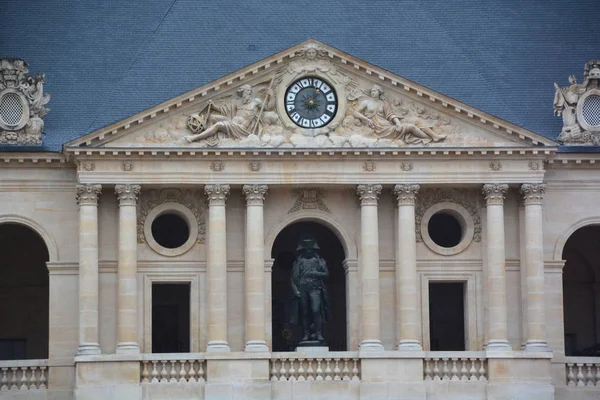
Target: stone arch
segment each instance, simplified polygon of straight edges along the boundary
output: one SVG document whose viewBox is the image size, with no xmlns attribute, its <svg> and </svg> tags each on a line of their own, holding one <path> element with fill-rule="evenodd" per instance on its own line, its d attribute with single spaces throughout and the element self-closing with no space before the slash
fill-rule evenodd
<svg viewBox="0 0 600 400">
<path fill-rule="evenodd" d="M 265 237 L 265 259 L 271 259 L 271 251 L 275 241 L 280 232 L 286 227 L 294 223 L 304 221 L 310 221 L 322 224 L 331 230 L 338 238 L 344 249 L 346 260 L 356 260 L 358 256 L 357 246 L 354 237 L 343 223 L 337 218 L 326 212 L 315 210 L 305 210 L 289 214 L 270 229 Z"/>
<path fill-rule="evenodd" d="M 555 245 L 554 250 L 553 259 L 559 261 L 557 260 L 562 260 L 562 255 L 566 244 L 569 238 L 579 229 L 587 226 L 594 225 L 600 225 L 600 216 L 595 216 L 582 219 L 570 225 L 566 231 L 559 237 Z"/>
<path fill-rule="evenodd" d="M 10 223 L 23 225 L 31 229 L 41 237 L 45 244 L 48 251 L 49 258 L 48 263 L 57 262 L 59 259 L 59 250 L 53 238 L 42 225 L 31 219 L 20 215 L 12 214 L 7 215 L 0 215 L 0 224 Z"/>
</svg>

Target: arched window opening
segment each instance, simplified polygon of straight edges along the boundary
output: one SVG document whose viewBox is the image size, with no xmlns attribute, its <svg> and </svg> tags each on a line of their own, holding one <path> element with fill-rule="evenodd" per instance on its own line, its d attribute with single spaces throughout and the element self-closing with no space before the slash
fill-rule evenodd
<svg viewBox="0 0 600 400">
<path fill-rule="evenodd" d="M 48 250 L 42 238 L 32 229 L 20 224 L 5 223 L 0 226 L 0 360 L 31 359 L 48 359 L 49 319 L 49 276 L 46 265 L 49 258 Z"/>
</svg>

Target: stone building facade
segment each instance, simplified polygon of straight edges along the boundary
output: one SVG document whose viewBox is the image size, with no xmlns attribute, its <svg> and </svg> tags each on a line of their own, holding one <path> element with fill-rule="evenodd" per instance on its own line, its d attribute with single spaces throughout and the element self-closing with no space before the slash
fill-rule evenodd
<svg viewBox="0 0 600 400">
<path fill-rule="evenodd" d="M 556 90 L 555 110 L 565 121 L 561 140 L 575 151 L 561 152 L 561 144 L 464 104 L 312 39 L 176 98 L 64 144 L 63 152 L 3 152 L 0 173 L 0 233 L 7 262 L 0 271 L 4 289 L 0 296 L 1 328 L 0 399 L 587 399 L 600 397 L 600 344 L 597 250 L 600 231 L 598 153 L 578 151 L 576 146 L 594 144 L 600 128 L 600 61 L 586 64 L 584 82 Z M 328 288 L 331 316 L 323 331 L 329 348 L 296 348 L 300 332 L 290 321 L 290 271 L 300 236 L 314 234 L 329 269 Z M 48 95 L 43 95 L 43 76 L 27 77 L 26 62 L 3 59 L 3 85 L 0 89 L 0 140 L 16 146 L 40 141 Z"/>
</svg>

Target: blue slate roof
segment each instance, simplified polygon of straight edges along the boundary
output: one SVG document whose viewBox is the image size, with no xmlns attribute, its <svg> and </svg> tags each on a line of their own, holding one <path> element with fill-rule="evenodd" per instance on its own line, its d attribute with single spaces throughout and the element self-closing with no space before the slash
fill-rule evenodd
<svg viewBox="0 0 600 400">
<path fill-rule="evenodd" d="M 567 1 L 561 0 L 529 1 L 515 0 L 451 1 L 333 0 L 284 2 L 269 0 L 221 1 L 175 0 L 103 0 L 99 2 L 55 0 L 0 0 L 0 57 L 12 56 L 25 59 L 30 65 L 30 72 L 46 72 L 45 90 L 51 94 L 50 112 L 45 118 L 44 151 L 60 151 L 62 144 L 193 89 L 312 37 L 378 66 L 546 137 L 556 138 L 562 123 L 552 115 L 553 81 L 566 86 L 568 74 L 576 74 L 580 80 L 585 62 L 600 57 L 597 39 L 600 5 L 598 0 Z"/>
</svg>

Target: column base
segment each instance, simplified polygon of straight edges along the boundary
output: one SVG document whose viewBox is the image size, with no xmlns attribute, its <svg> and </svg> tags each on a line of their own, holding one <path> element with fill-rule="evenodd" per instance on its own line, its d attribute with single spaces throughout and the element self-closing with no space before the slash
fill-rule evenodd
<svg viewBox="0 0 600 400">
<path fill-rule="evenodd" d="M 542 340 L 528 340 L 524 347 L 525 351 L 542 352 L 550 352 L 551 350 L 547 344 L 546 341 Z"/>
<path fill-rule="evenodd" d="M 511 346 L 507 340 L 491 340 L 487 343 L 486 347 L 486 351 L 512 351 L 512 347 Z"/>
<path fill-rule="evenodd" d="M 137 342 L 121 342 L 117 344 L 116 350 L 116 354 L 139 354 L 140 352 L 140 348 Z"/>
<path fill-rule="evenodd" d="M 262 340 L 251 340 L 246 343 L 244 350 L 246 352 L 269 352 L 269 349 L 266 343 L 266 341 Z"/>
<path fill-rule="evenodd" d="M 419 341 L 417 340 L 412 340 L 409 339 L 405 340 L 400 340 L 400 341 L 397 347 L 397 350 L 402 351 L 421 351 L 423 350 L 421 345 Z"/>
<path fill-rule="evenodd" d="M 84 344 L 80 344 L 78 348 L 77 355 L 97 355 L 101 354 L 101 349 L 98 343 L 82 343 Z"/>
<path fill-rule="evenodd" d="M 206 352 L 229 352 L 231 351 L 227 341 L 210 341 L 207 346 Z"/>
<path fill-rule="evenodd" d="M 380 340 L 372 339 L 368 339 L 362 341 L 359 346 L 359 350 L 362 351 L 382 351 L 385 349 L 384 348 L 381 341 Z"/>
</svg>

